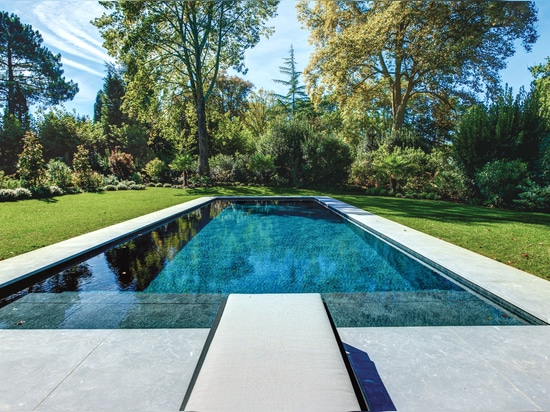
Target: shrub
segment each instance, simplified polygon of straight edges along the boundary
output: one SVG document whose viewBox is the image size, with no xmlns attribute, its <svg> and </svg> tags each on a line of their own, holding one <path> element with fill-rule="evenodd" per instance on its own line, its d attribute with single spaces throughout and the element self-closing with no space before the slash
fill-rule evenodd
<svg viewBox="0 0 550 412">
<path fill-rule="evenodd" d="M 49 189 L 52 197 L 53 196 L 59 196 L 64 195 L 64 192 L 59 186 L 53 185 L 49 187 Z"/>
<path fill-rule="evenodd" d="M 128 185 L 123 182 L 121 182 L 116 186 L 117 190 L 128 190 Z"/>
<path fill-rule="evenodd" d="M 229 155 L 219 154 L 212 157 L 209 162 L 210 166 L 210 172 L 211 178 L 215 181 L 220 183 L 227 182 L 231 181 L 233 168 L 235 162 L 233 157 Z"/>
<path fill-rule="evenodd" d="M 146 186 L 142 184 L 139 184 L 135 183 L 128 186 L 129 191 L 130 190 L 145 190 L 146 188 Z"/>
<path fill-rule="evenodd" d="M 106 191 L 115 191 L 117 190 L 117 186 L 110 184 L 108 185 L 103 186 L 103 190 Z"/>
<path fill-rule="evenodd" d="M 18 188 L 14 190 L 14 193 L 16 200 L 21 200 L 30 199 L 33 197 L 33 193 L 28 189 L 24 188 Z"/>
<path fill-rule="evenodd" d="M 118 149 L 114 149 L 108 159 L 109 168 L 110 172 L 122 180 L 127 180 L 131 178 L 134 172 L 134 164 L 132 155 L 122 152 L 118 151 Z"/>
<path fill-rule="evenodd" d="M 23 139 L 23 151 L 18 155 L 19 159 L 17 165 L 18 172 L 21 179 L 27 187 L 38 186 L 43 176 L 44 167 L 43 152 L 43 146 L 39 141 L 37 135 L 31 132 L 28 132 Z"/>
<path fill-rule="evenodd" d="M 331 186 L 341 184 L 347 181 L 351 165 L 353 161 L 350 148 L 345 142 L 333 137 L 320 138 L 316 136 L 311 136 L 302 144 L 303 157 L 304 161 L 303 168 L 303 179 L 305 184 L 316 185 Z"/>
<path fill-rule="evenodd" d="M 14 189 L 0 189 L 0 202 L 16 201 L 17 197 Z"/>
<path fill-rule="evenodd" d="M 21 187 L 21 182 L 18 180 L 10 176 L 6 176 L 4 171 L 0 169 L 0 189 L 14 189 L 18 187 Z"/>
<path fill-rule="evenodd" d="M 81 189 L 90 192 L 96 191 L 103 186 L 103 175 L 93 171 L 91 165 L 89 151 L 81 145 L 79 145 L 73 159 L 73 181 L 76 186 Z"/>
<path fill-rule="evenodd" d="M 110 174 L 112 175 L 104 176 L 103 177 L 103 186 L 111 185 L 117 187 L 115 186 L 119 183 L 119 179 L 117 177 L 117 176 Z"/>
<path fill-rule="evenodd" d="M 46 166 L 46 171 L 49 183 L 55 186 L 62 188 L 66 188 L 72 186 L 72 173 L 70 167 L 61 161 L 52 159 Z"/>
<path fill-rule="evenodd" d="M 514 203 L 520 208 L 535 211 L 550 212 L 550 186 L 542 187 L 529 181 L 529 184 L 521 187 L 522 192 L 518 194 L 518 199 L 514 199 Z"/>
<path fill-rule="evenodd" d="M 516 160 L 501 159 L 487 163 L 476 176 L 476 183 L 485 199 L 485 203 L 490 206 L 497 207 L 508 207 L 513 205 L 513 200 L 518 199 L 519 195 L 522 191 L 522 186 L 527 186 L 528 182 L 527 167 L 527 163 Z"/>
<path fill-rule="evenodd" d="M 166 179 L 166 176 L 168 169 L 164 161 L 156 158 L 147 163 L 144 170 L 147 175 L 152 182 L 160 182 Z"/>
<path fill-rule="evenodd" d="M 302 174 L 304 167 L 303 145 L 306 140 L 314 139 L 314 133 L 307 120 L 296 118 L 292 118 L 294 119 L 279 121 L 275 123 L 264 137 L 259 141 L 259 152 L 263 155 L 268 155 L 272 157 L 276 169 L 275 172 L 281 177 L 289 181 L 294 186 L 299 186 L 302 182 Z"/>
</svg>

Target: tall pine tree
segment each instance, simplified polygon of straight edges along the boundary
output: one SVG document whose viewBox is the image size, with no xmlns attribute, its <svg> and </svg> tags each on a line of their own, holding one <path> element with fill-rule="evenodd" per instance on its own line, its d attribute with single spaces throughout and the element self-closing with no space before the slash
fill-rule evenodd
<svg viewBox="0 0 550 412">
<path fill-rule="evenodd" d="M 288 91 L 286 95 L 275 95 L 289 111 L 291 115 L 294 115 L 304 104 L 309 102 L 309 98 L 305 92 L 305 85 L 300 85 L 300 80 L 301 72 L 297 71 L 293 45 L 291 45 L 289 52 L 289 57 L 284 59 L 284 65 L 279 67 L 281 74 L 287 76 L 288 80 L 278 79 L 273 79 L 277 83 L 288 87 Z"/>
<path fill-rule="evenodd" d="M 29 106 L 36 103 L 55 104 L 72 99 L 78 91 L 77 84 L 65 80 L 60 60 L 61 56 L 52 54 L 47 48 L 42 45 L 43 39 L 38 31 L 33 31 L 31 26 L 22 23 L 16 15 L 5 12 L 0 12 L 0 102 L 4 103 L 6 117 L 14 117 L 21 123 L 26 123 L 28 115 Z"/>
</svg>

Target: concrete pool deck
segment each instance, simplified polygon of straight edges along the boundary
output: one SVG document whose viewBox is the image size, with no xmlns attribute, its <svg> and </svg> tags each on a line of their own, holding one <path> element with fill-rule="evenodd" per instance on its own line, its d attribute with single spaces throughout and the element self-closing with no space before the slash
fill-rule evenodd
<svg viewBox="0 0 550 412">
<path fill-rule="evenodd" d="M 102 329 L 98 330 L 0 330 L 0 410 L 119 410 L 162 411 L 179 409 L 209 330 L 205 329 L 149 329 L 117 330 Z M 421 411 L 433 410 L 484 411 L 519 410 L 525 411 L 550 410 L 550 325 L 537 326 L 510 326 L 362 328 L 339 328 L 338 332 L 343 342 L 356 348 L 373 362 L 385 393 L 374 405 L 375 410 Z M 483 288 L 545 322 L 550 322 L 550 282 L 533 276 L 330 198 L 317 198 L 324 204 L 371 228 L 382 237 L 395 239 L 411 253 L 425 256 L 437 265 L 459 274 L 473 286 Z M 101 230 L 17 257 L 0 262 L 0 286 L 59 261 L 70 259 L 77 254 L 131 232 L 137 233 L 158 221 L 181 213 L 202 203 L 203 198 Z"/>
</svg>

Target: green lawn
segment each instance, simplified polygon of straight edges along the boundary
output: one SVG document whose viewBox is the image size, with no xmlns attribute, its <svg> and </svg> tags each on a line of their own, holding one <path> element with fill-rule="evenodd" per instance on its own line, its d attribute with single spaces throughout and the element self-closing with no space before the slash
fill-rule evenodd
<svg viewBox="0 0 550 412">
<path fill-rule="evenodd" d="M 0 259 L 4 259 L 94 230 L 202 196 L 219 195 L 328 195 L 387 218 L 547 279 L 550 279 L 550 214 L 504 211 L 444 202 L 363 196 L 341 192 L 323 192 L 308 190 L 253 187 L 214 187 L 216 188 L 179 190 L 181 189 L 149 188 L 144 191 L 134 191 L 91 193 L 59 197 L 47 200 L 30 200 L 13 203 L 0 203 Z"/>
</svg>

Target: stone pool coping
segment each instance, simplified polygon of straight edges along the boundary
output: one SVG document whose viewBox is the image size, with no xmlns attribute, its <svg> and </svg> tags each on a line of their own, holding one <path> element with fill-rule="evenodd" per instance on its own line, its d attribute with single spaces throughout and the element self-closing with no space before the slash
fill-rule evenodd
<svg viewBox="0 0 550 412">
<path fill-rule="evenodd" d="M 474 290 L 479 289 L 487 291 L 502 304 L 508 302 L 545 323 L 550 324 L 550 282 L 444 241 L 389 220 L 330 197 L 320 196 L 265 196 L 261 197 L 229 196 L 203 197 L 104 228 L 5 260 L 0 262 L 0 289 L 14 284 L 52 267 L 61 262 L 68 262 L 113 243 L 133 236 L 161 225 L 184 213 L 195 210 L 203 205 L 216 199 L 228 199 L 303 200 L 313 199 L 345 216 L 350 220 L 364 226 L 382 238 L 398 245 L 414 256 L 427 258 L 436 268 L 456 275 Z"/>
</svg>

